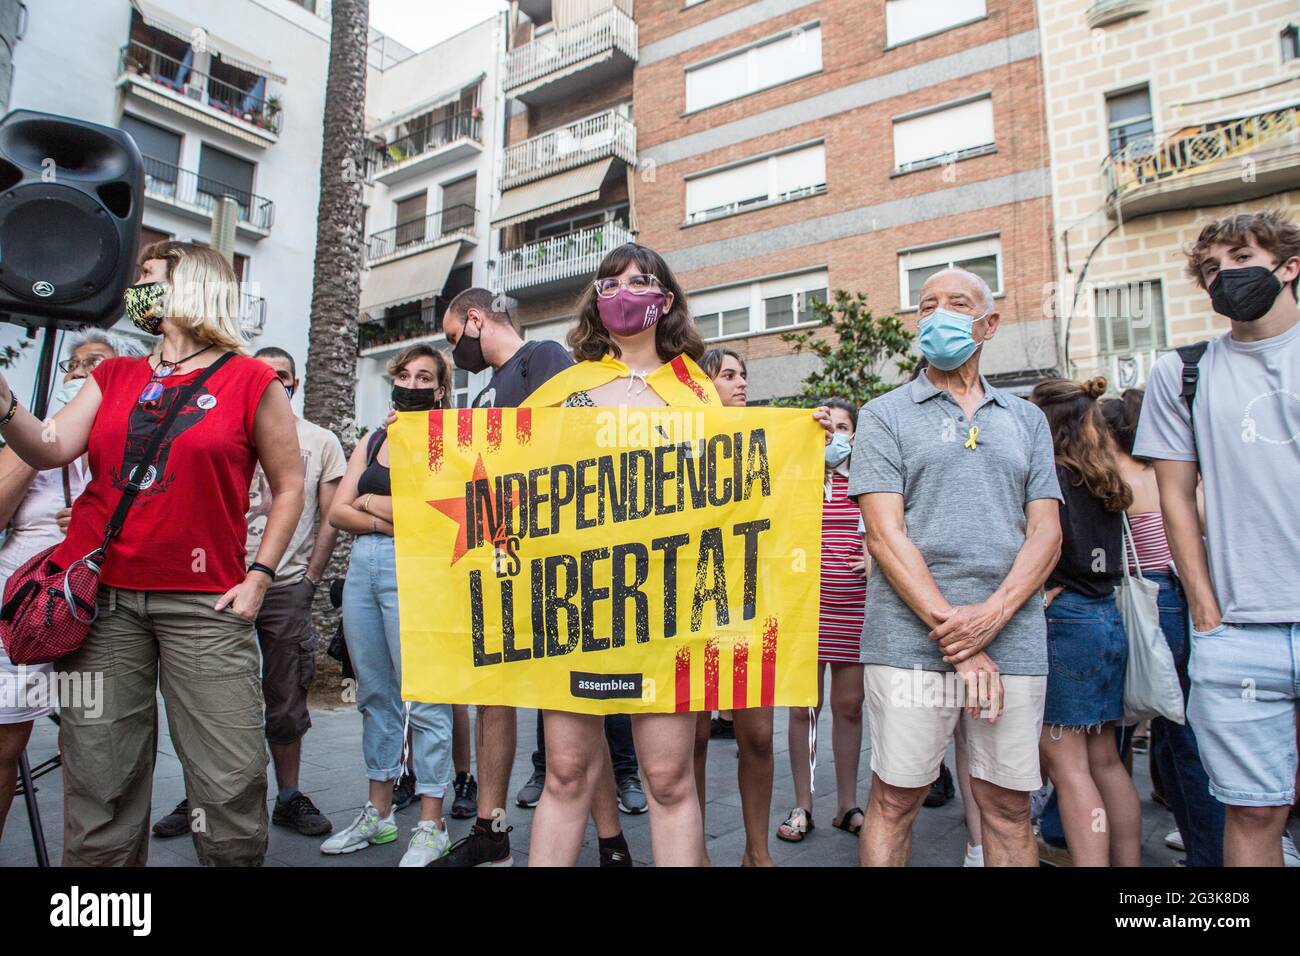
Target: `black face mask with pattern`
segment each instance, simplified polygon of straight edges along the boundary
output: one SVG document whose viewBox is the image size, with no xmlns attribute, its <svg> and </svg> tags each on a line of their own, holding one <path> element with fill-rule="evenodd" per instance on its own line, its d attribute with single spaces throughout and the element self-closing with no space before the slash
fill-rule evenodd
<svg viewBox="0 0 1300 956">
<path fill-rule="evenodd" d="M 158 335 L 163 317 L 162 302 L 167 293 L 167 287 L 165 283 L 155 281 L 128 286 L 124 291 L 125 315 L 135 326 L 150 335 Z"/>
</svg>

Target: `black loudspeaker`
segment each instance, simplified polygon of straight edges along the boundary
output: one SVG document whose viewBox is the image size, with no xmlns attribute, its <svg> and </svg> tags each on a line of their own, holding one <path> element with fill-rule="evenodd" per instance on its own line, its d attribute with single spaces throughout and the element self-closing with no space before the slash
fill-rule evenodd
<svg viewBox="0 0 1300 956">
<path fill-rule="evenodd" d="M 89 325 L 108 327 L 123 313 L 123 289 L 135 278 L 137 247 L 143 207 L 144 177 L 141 155 L 132 138 L 121 130 L 81 120 L 17 109 L 0 120 L 0 319 L 28 327 L 53 327 L 70 330 Z"/>
</svg>

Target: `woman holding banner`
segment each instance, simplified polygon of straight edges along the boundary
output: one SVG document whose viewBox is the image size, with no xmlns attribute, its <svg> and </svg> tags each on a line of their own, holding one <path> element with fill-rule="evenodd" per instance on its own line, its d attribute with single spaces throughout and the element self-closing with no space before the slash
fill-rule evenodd
<svg viewBox="0 0 1300 956">
<path fill-rule="evenodd" d="M 329 521 L 335 528 L 355 535 L 344 589 L 343 624 L 349 656 L 357 676 L 357 703 L 363 719 L 362 745 L 370 798 L 353 823 L 324 842 L 320 850 L 328 855 L 351 853 L 372 845 L 394 842 L 397 832 L 392 790 L 403 769 L 402 752 L 405 738 L 392 499 L 386 427 L 380 429 L 355 448 L 330 508 Z M 414 702 L 409 705 L 413 761 L 422 814 L 399 866 L 424 866 L 446 853 L 450 842 L 442 816 L 443 800 L 452 780 L 452 711 L 450 705 Z M 393 377 L 392 402 L 398 412 L 450 407 L 452 376 L 449 362 L 439 350 L 422 343 L 406 348 L 389 363 L 388 372 Z"/>
<path fill-rule="evenodd" d="M 687 308 L 684 293 L 664 260 L 654 251 L 630 242 L 607 254 L 577 305 L 577 322 L 567 341 L 579 363 L 555 375 L 526 400 L 525 406 L 593 407 L 597 406 L 662 407 L 670 405 L 718 406 L 720 401 L 712 383 L 695 363 L 705 347 Z M 530 848 L 530 866 L 575 866 L 596 787 L 605 785 L 609 775 L 601 716 L 546 710 L 547 770 L 544 790 L 536 812 Z M 633 715 L 633 735 L 647 791 L 654 862 L 662 866 L 698 866 L 703 859 L 703 829 L 693 780 L 694 713 L 658 713 Z"/>
<path fill-rule="evenodd" d="M 761 707 L 731 710 L 731 721 L 739 752 L 738 773 L 742 810 L 746 834 L 746 845 L 742 861 L 744 866 L 774 866 L 768 847 L 768 831 L 774 770 L 773 743 L 773 713 L 772 708 Z M 741 356 L 729 348 L 711 348 L 701 358 L 699 364 L 713 382 L 724 406 L 743 407 L 747 404 L 747 368 Z M 705 710 L 697 715 L 694 758 L 696 784 L 702 819 L 706 802 L 705 775 L 708 748 L 712 726 L 711 713 Z M 703 862 L 709 863 L 706 851 Z"/>
</svg>

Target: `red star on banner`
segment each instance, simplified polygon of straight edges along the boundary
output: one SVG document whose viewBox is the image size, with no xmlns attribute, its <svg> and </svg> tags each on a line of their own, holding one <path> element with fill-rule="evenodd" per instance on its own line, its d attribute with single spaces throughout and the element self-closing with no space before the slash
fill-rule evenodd
<svg viewBox="0 0 1300 956">
<path fill-rule="evenodd" d="M 426 503 L 458 523 L 458 528 L 450 565 L 454 565 L 467 551 L 467 525 L 472 516 L 466 514 L 465 496 L 432 500 Z M 481 454 L 477 458 L 470 481 L 487 480 L 488 476 Z M 509 510 L 518 505 L 518 494 L 513 489 L 505 506 Z M 496 503 L 489 497 L 489 507 L 494 512 Z"/>
</svg>

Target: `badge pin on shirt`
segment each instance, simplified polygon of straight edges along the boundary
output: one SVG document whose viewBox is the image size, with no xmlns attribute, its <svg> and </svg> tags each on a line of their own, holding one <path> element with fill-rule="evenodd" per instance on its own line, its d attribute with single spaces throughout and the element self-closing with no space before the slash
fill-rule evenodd
<svg viewBox="0 0 1300 956">
<path fill-rule="evenodd" d="M 967 439 L 962 447 L 972 450 L 976 450 L 978 446 L 978 442 L 979 430 L 978 426 L 972 425 L 969 430 Z"/>
</svg>

